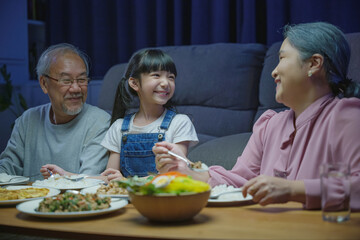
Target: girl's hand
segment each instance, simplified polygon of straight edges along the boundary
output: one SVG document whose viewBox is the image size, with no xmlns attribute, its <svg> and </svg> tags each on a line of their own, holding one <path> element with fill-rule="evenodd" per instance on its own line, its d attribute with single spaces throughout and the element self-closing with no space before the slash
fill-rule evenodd
<svg viewBox="0 0 360 240">
<path fill-rule="evenodd" d="M 248 193 L 253 196 L 253 201 L 263 206 L 273 203 L 285 203 L 289 201 L 296 201 L 300 202 L 305 203 L 305 189 L 304 185 L 302 181 L 297 181 L 289 180 L 281 178 L 261 175 L 250 180 L 244 185 L 242 191 L 245 198 Z"/>
<path fill-rule="evenodd" d="M 56 173 L 62 176 L 64 175 L 68 175 L 69 173 L 60 167 L 56 165 L 52 164 L 47 164 L 43 166 L 42 166 L 40 170 L 40 171 L 44 178 L 45 179 L 49 178 L 51 176 L 50 171 L 52 174 L 56 174 Z"/>
<path fill-rule="evenodd" d="M 180 146 L 176 144 L 165 142 L 160 142 L 156 143 L 152 150 L 154 151 L 155 157 L 156 167 L 160 174 L 165 173 L 171 171 L 176 171 L 193 177 L 193 179 L 202 181 L 207 182 L 210 177 L 208 171 L 200 172 L 196 172 L 189 168 L 185 162 L 167 153 L 169 150 L 185 158 L 186 158 L 181 150 Z"/>
<path fill-rule="evenodd" d="M 188 174 L 190 169 L 187 166 L 185 162 L 169 154 L 168 153 L 169 150 L 185 158 L 186 158 L 181 150 L 178 145 L 172 143 L 164 142 L 158 142 L 160 143 L 156 143 L 152 150 L 153 151 L 155 155 L 155 159 L 156 167 L 160 174 L 165 173 L 171 171 L 176 171 Z"/>
<path fill-rule="evenodd" d="M 108 182 L 115 179 L 121 180 L 120 179 L 124 178 L 120 171 L 116 169 L 110 168 L 106 169 L 102 174 L 101 172 L 101 176 L 106 176 Z"/>
</svg>

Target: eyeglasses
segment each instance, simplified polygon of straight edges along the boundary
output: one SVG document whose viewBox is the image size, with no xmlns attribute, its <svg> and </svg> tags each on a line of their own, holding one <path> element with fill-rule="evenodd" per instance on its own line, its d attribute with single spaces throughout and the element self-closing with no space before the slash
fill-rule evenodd
<svg viewBox="0 0 360 240">
<path fill-rule="evenodd" d="M 90 80 L 91 79 L 87 77 L 83 77 L 76 79 L 68 78 L 64 78 L 58 79 L 51 77 L 48 75 L 44 74 L 44 76 L 52 80 L 56 81 L 60 84 L 64 86 L 70 86 L 76 81 L 79 86 L 87 86 Z"/>
</svg>

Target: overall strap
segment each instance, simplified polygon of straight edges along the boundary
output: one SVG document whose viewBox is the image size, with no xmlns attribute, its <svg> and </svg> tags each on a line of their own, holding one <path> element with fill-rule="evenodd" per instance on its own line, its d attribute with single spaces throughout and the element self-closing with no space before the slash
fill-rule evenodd
<svg viewBox="0 0 360 240">
<path fill-rule="evenodd" d="M 130 122 L 131 118 L 135 113 L 130 113 L 132 114 L 129 114 L 124 117 L 121 129 L 122 132 L 129 131 Z"/>
<path fill-rule="evenodd" d="M 166 130 L 168 129 L 173 118 L 176 114 L 177 113 L 173 110 L 175 109 L 168 109 L 164 118 L 161 124 L 160 128 Z"/>
</svg>

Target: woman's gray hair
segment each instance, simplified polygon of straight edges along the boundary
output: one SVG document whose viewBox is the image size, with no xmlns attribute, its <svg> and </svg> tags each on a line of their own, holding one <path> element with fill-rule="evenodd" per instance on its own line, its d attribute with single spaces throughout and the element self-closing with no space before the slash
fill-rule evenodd
<svg viewBox="0 0 360 240">
<path fill-rule="evenodd" d="M 324 66 L 327 76 L 328 81 L 334 95 L 339 95 L 350 96 L 354 94 L 353 83 L 347 76 L 348 67 L 351 53 L 349 45 L 345 38 L 344 34 L 340 29 L 333 25 L 325 22 L 316 22 L 312 23 L 306 23 L 295 25 L 285 25 L 283 34 L 284 38 L 287 38 L 290 44 L 299 51 L 301 60 L 304 61 L 310 58 L 315 54 L 319 54 L 323 56 L 324 60 Z"/>
<path fill-rule="evenodd" d="M 60 55 L 61 56 L 67 53 L 73 53 L 79 56 L 83 61 L 86 67 L 86 74 L 89 75 L 89 59 L 87 55 L 76 47 L 70 44 L 66 43 L 62 43 L 54 45 L 51 46 L 42 53 L 37 64 L 36 71 L 39 79 L 41 75 L 48 74 L 49 74 L 50 68 L 52 63 L 52 59 L 56 56 Z"/>
</svg>

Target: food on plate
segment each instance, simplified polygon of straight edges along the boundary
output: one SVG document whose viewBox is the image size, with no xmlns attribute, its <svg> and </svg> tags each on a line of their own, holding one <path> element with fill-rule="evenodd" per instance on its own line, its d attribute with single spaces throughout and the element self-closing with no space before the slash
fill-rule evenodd
<svg viewBox="0 0 360 240">
<path fill-rule="evenodd" d="M 0 201 L 9 200 L 23 199 L 30 198 L 42 197 L 46 196 L 49 192 L 49 189 L 45 188 L 36 188 L 31 187 L 27 188 L 14 190 L 12 190 L 1 188 L 0 189 Z"/>
<path fill-rule="evenodd" d="M 222 184 L 223 185 L 218 185 L 212 188 L 210 196 L 216 196 L 220 194 L 223 194 L 217 197 L 217 200 L 232 200 L 236 201 L 237 200 L 244 199 L 243 194 L 242 196 L 241 188 L 236 188 L 230 185 Z M 251 195 L 248 195 L 248 198 L 252 198 Z M 228 193 L 226 194 L 223 193 Z"/>
<path fill-rule="evenodd" d="M 54 174 L 53 177 L 47 179 L 41 180 L 37 180 L 32 184 L 35 186 L 39 186 L 50 187 L 60 189 L 72 189 L 83 188 L 87 186 L 92 185 L 93 182 L 98 180 L 85 178 L 78 181 L 73 181 L 68 179 L 67 180 L 65 176 L 62 176 L 58 174 Z"/>
<path fill-rule="evenodd" d="M 202 162 L 200 161 L 196 161 L 198 162 L 190 162 L 190 167 L 196 169 L 201 169 L 202 167 Z"/>
<path fill-rule="evenodd" d="M 160 174 L 156 176 L 151 178 L 147 178 L 146 181 L 139 182 L 137 178 L 131 178 L 124 180 L 118 182 L 119 186 L 126 188 L 130 191 L 146 195 L 152 195 L 168 193 L 178 195 L 184 193 L 195 193 L 204 192 L 210 190 L 210 185 L 204 182 L 195 180 L 188 176 L 184 174 L 177 172 L 169 172 L 164 174 Z"/>
<path fill-rule="evenodd" d="M 109 195 L 123 195 L 128 194 L 127 190 L 126 189 L 119 186 L 117 182 L 113 181 L 110 181 L 108 185 L 102 184 L 100 186 L 97 190 L 96 194 Z"/>
<path fill-rule="evenodd" d="M 40 203 L 37 211 L 42 212 L 73 212 L 86 211 L 106 209 L 110 207 L 111 199 L 110 197 L 100 197 L 96 194 L 92 194 L 88 193 L 84 195 L 80 194 L 77 194 L 69 192 L 65 192 L 64 194 L 60 194 L 54 197 L 44 198 Z"/>
</svg>

